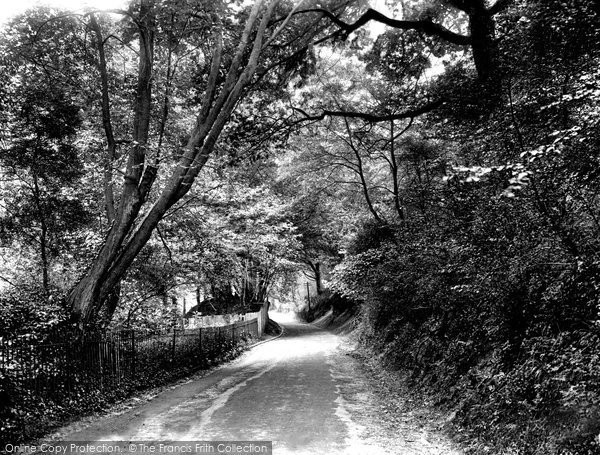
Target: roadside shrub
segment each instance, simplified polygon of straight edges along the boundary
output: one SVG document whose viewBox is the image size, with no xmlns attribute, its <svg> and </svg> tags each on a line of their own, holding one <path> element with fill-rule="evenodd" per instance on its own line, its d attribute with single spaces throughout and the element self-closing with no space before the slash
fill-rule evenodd
<svg viewBox="0 0 600 455">
<path fill-rule="evenodd" d="M 380 354 L 387 365 L 409 371 L 409 378 L 436 401 L 457 411 L 454 423 L 461 425 L 463 434 L 470 434 L 474 452 L 511 450 L 515 453 L 575 455 L 596 453 L 600 431 L 600 330 L 598 323 L 600 276 L 599 262 L 593 254 L 572 260 L 563 241 L 548 233 L 544 224 L 521 205 L 484 199 L 483 193 L 478 196 L 460 188 L 460 198 L 453 210 L 472 213 L 454 228 L 442 231 L 433 226 L 422 226 L 419 233 L 401 225 L 396 228 L 395 240 L 364 242 L 359 252 L 346 258 L 333 272 L 333 288 L 342 295 L 360 301 L 361 341 Z M 548 237 L 541 246 L 531 232 L 546 233 Z M 368 227 L 362 236 L 374 231 Z"/>
</svg>

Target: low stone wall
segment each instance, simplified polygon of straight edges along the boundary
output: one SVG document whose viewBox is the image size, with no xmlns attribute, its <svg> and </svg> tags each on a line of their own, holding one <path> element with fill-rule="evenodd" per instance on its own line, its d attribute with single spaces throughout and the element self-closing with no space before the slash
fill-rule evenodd
<svg viewBox="0 0 600 455">
<path fill-rule="evenodd" d="M 249 321 L 254 319 L 258 319 L 258 334 L 260 338 L 264 333 L 268 318 L 269 302 L 265 302 L 261 307 L 260 311 L 241 314 L 210 315 L 202 316 L 197 316 L 184 320 L 186 330 L 187 329 L 213 327 L 218 327 L 227 325 L 241 321 Z"/>
<path fill-rule="evenodd" d="M 185 320 L 185 329 L 194 328 L 217 327 L 228 325 L 232 323 L 251 319 L 256 317 L 256 316 L 248 318 L 249 315 L 254 315 L 254 313 L 248 313 L 244 314 L 233 314 L 217 315 L 195 316 Z"/>
</svg>

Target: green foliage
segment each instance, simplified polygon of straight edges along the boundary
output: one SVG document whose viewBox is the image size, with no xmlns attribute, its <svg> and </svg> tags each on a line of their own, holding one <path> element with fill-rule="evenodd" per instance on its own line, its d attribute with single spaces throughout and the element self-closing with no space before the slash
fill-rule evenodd
<svg viewBox="0 0 600 455">
<path fill-rule="evenodd" d="M 559 448 L 592 440 L 597 428 L 598 408 L 598 361 L 596 320 L 598 309 L 596 284 L 599 276 L 595 264 L 548 265 L 549 259 L 539 255 L 543 250 L 531 245 L 526 231 L 521 231 L 500 249 L 501 238 L 490 239 L 491 227 L 500 221 L 492 217 L 483 228 L 482 212 L 478 212 L 464 238 L 456 230 L 450 235 L 434 231 L 428 239 L 422 229 L 409 234 L 404 227 L 398 227 L 395 241 L 373 247 L 346 259 L 335 271 L 333 288 L 347 296 L 362 301 L 363 340 L 384 353 L 386 361 L 395 366 L 410 369 L 416 385 L 427 385 L 438 398 L 460 408 L 456 422 L 469 428 L 471 436 L 504 445 L 510 445 L 519 438 L 534 447 L 540 444 L 540 438 L 548 438 L 548 445 L 540 446 L 540 453 L 554 453 Z M 503 435 L 497 429 L 506 427 L 511 430 Z M 480 239 L 476 229 L 483 229 Z M 514 212 L 519 206 L 508 207 Z M 521 249 L 510 246 L 521 244 Z"/>
<path fill-rule="evenodd" d="M 49 298 L 44 289 L 37 284 L 30 282 L 25 282 L 16 287 L 11 287 L 0 295 L 0 337 L 17 334 L 35 336 L 42 336 L 66 321 L 68 315 L 60 299 L 60 293 L 55 291 Z"/>
<path fill-rule="evenodd" d="M 49 292 L 51 287 L 64 287 L 64 282 L 56 277 L 55 270 L 67 268 L 75 245 L 81 242 L 81 231 L 89 225 L 90 215 L 80 184 L 84 174 L 85 165 L 76 140 L 83 123 L 83 100 L 73 90 L 83 76 L 77 71 L 86 65 L 77 39 L 78 23 L 71 18 L 53 17 L 51 12 L 41 8 L 15 20 L 4 30 L 0 40 L 0 52 L 3 56 L 1 64 L 2 70 L 12 73 L 12 77 L 2 81 L 7 102 L 5 114 L 2 118 L 3 133 L 0 158 L 0 166 L 2 203 L 0 210 L 0 240 L 4 248 L 31 261 L 38 268 L 42 286 Z M 48 68 L 56 65 L 65 65 L 63 77 L 55 79 Z M 51 30 L 44 25 L 53 21 L 58 28 Z M 23 278 L 16 272 L 11 280 L 17 281 Z"/>
</svg>

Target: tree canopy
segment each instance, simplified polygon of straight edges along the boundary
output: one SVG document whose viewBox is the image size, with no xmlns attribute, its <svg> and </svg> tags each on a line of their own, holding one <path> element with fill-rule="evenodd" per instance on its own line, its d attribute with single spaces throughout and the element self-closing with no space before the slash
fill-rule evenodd
<svg viewBox="0 0 600 455">
<path fill-rule="evenodd" d="M 597 341 L 600 219 L 598 189 L 600 6 L 592 0 L 408 0 L 378 3 L 379 9 L 365 1 L 207 0 L 134 0 L 124 11 L 74 13 L 41 8 L 31 10 L 6 24 L 0 37 L 0 246 L 5 265 L 0 272 L 1 310 L 8 315 L 5 327 L 14 331 L 21 319 L 94 326 L 157 324 L 170 311 L 165 304 L 192 288 L 198 309 L 241 310 L 266 299 L 297 299 L 300 275 L 314 282 L 321 302 L 345 297 L 359 306 L 363 339 L 423 383 L 448 391 L 439 398 L 456 404 L 461 423 L 486 441 L 540 441 L 539 431 L 556 423 L 541 416 L 558 412 L 573 418 L 561 426 L 561 438 L 549 438 L 538 454 L 590 446 L 600 407 Z M 484 427 L 488 414 L 507 431 L 503 436 Z M 520 414 L 537 424 L 521 429 L 512 426 Z"/>
</svg>

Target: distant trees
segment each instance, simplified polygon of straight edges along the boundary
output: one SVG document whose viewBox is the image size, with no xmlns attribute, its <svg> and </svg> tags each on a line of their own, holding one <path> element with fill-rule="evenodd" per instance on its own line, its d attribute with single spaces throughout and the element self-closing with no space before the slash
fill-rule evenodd
<svg viewBox="0 0 600 455">
<path fill-rule="evenodd" d="M 290 220 L 295 228 L 294 232 L 298 241 L 297 250 L 295 260 L 306 267 L 305 275 L 314 281 L 317 294 L 321 294 L 324 290 L 323 277 L 326 268 L 331 269 L 341 258 L 340 250 L 342 234 L 334 228 L 342 220 L 336 220 L 331 210 L 332 203 L 326 195 L 319 194 L 316 188 L 312 188 L 305 194 L 300 194 L 293 202 L 290 207 Z"/>
<path fill-rule="evenodd" d="M 1 159 L 5 168 L 4 177 L 12 182 L 6 186 L 3 210 L 5 215 L 2 220 L 3 232 L 8 237 L 18 237 L 38 251 L 42 286 L 47 292 L 50 285 L 49 275 L 52 258 L 61 242 L 68 241 L 68 235 L 86 223 L 88 215 L 81 201 L 77 199 L 75 186 L 81 177 L 83 167 L 73 144 L 76 128 L 81 121 L 78 106 L 71 104 L 57 88 L 20 86 L 25 94 L 15 122 L 11 125 L 9 146 L 2 151 Z"/>
<path fill-rule="evenodd" d="M 77 49 L 67 50 L 66 38 L 51 34 L 44 37 L 44 44 L 38 43 L 34 46 L 26 46 L 24 36 L 16 36 L 10 47 L 3 43 L 3 69 L 6 73 L 3 87 L 4 115 L 2 119 L 3 134 L 0 145 L 1 187 L 2 197 L 0 226 L 4 244 L 20 244 L 26 247 L 20 250 L 23 256 L 28 257 L 27 247 L 35 252 L 39 283 L 46 293 L 58 283 L 51 276 L 53 262 L 64 245 L 77 243 L 76 232 L 88 223 L 90 215 L 84 202 L 80 197 L 84 166 L 76 144 L 77 134 L 82 124 L 82 98 L 75 96 L 68 84 L 53 77 L 49 68 L 75 60 Z M 74 34 L 74 21 L 63 20 L 64 34 Z M 76 68 L 67 68 L 65 77 L 76 78 Z M 31 21 L 40 21 L 41 13 Z M 65 52 L 60 58 L 56 52 Z"/>
</svg>

